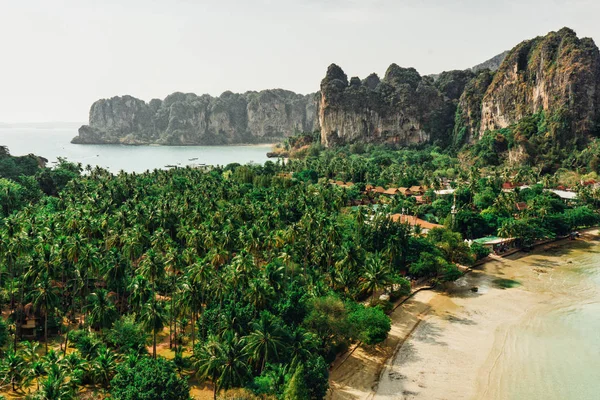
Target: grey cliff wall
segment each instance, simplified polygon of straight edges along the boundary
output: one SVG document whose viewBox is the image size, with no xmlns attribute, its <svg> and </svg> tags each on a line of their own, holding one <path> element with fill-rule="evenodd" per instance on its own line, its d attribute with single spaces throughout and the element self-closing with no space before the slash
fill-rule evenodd
<svg viewBox="0 0 600 400">
<path fill-rule="evenodd" d="M 175 93 L 162 100 L 154 99 L 147 103 L 131 96 L 123 96 L 99 100 L 92 105 L 89 116 L 89 124 L 81 127 L 78 134 L 71 142 L 83 144 L 106 144 L 110 143 L 129 144 L 200 145 L 238 144 L 243 143 L 265 143 L 281 140 L 298 132 L 306 132 L 318 129 L 316 95 L 301 95 L 279 89 L 239 94 L 227 92 L 216 98 L 208 95 L 199 96 L 189 93 Z"/>
</svg>

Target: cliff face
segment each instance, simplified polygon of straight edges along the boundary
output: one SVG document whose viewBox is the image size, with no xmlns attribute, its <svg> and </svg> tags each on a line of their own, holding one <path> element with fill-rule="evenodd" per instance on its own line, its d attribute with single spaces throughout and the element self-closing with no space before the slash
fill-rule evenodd
<svg viewBox="0 0 600 400">
<path fill-rule="evenodd" d="M 357 78 L 349 79 L 337 65 L 330 66 L 321 84 L 321 96 L 319 106 L 319 116 L 322 143 L 327 146 L 363 141 L 368 142 L 391 142 L 403 145 L 433 141 L 443 146 L 453 144 L 457 149 L 464 143 L 476 143 L 485 132 L 512 126 L 527 117 L 543 112 L 549 134 L 544 140 L 561 144 L 582 143 L 592 134 L 597 134 L 600 126 L 600 52 L 591 39 L 579 39 L 572 30 L 565 28 L 522 43 L 510 51 L 502 53 L 485 63 L 466 71 L 451 71 L 428 77 L 421 77 L 413 68 L 402 68 L 392 64 L 381 81 L 375 74 L 361 81 Z M 516 136 L 523 144 L 531 134 L 526 132 Z"/>
<path fill-rule="evenodd" d="M 465 143 L 472 143 L 479 135 L 481 120 L 481 112 L 482 102 L 487 90 L 492 82 L 494 75 L 491 71 L 486 69 L 477 73 L 476 76 L 467 83 L 459 99 L 455 121 L 453 142 L 457 147 Z"/>
<path fill-rule="evenodd" d="M 557 32 L 552 32 L 545 36 L 523 42 L 510 51 L 498 70 L 483 97 L 481 105 L 481 120 L 478 134 L 482 134 L 487 130 L 504 128 L 516 123 L 526 116 L 543 111 L 547 118 L 554 118 L 567 125 L 563 131 L 574 135 L 585 136 L 597 130 L 600 113 L 600 53 L 591 38 L 578 39 L 575 33 L 566 27 Z M 472 118 L 468 123 L 475 127 Z"/>
<path fill-rule="evenodd" d="M 465 143 L 477 143 L 486 132 L 513 126 L 530 117 L 539 118 L 539 129 L 521 126 L 515 134 L 516 143 L 540 149 L 545 142 L 583 144 L 589 136 L 600 133 L 600 52 L 591 38 L 579 39 L 571 29 L 565 28 L 521 43 L 511 50 L 469 70 L 444 72 L 437 75 L 423 77 L 414 69 L 391 64 L 382 80 L 374 73 L 362 80 L 356 77 L 349 79 L 342 69 L 334 64 L 329 67 L 318 94 L 305 96 L 282 90 L 271 90 L 238 94 L 227 92 L 216 98 L 206 95 L 175 93 L 162 100 L 143 101 L 127 96 L 98 101 L 91 107 L 89 125 L 82 126 L 73 143 L 108 143 L 180 145 L 254 143 L 279 141 L 298 132 L 320 131 L 322 145 L 331 146 L 360 142 L 394 143 L 404 145 L 432 142 L 443 147 L 453 145 L 457 150 Z"/>
<path fill-rule="evenodd" d="M 208 95 L 198 96 L 194 94 L 175 93 L 162 100 L 154 99 L 148 103 L 130 96 L 115 97 L 96 101 L 90 109 L 89 124 L 81 127 L 78 136 L 73 139 L 72 143 L 93 144 L 115 143 L 132 144 L 201 145 L 248 143 L 263 143 L 280 140 L 299 132 L 313 131 L 318 128 L 316 117 L 317 100 L 314 94 L 305 96 L 278 89 L 240 94 L 225 92 L 220 97 L 214 98 Z"/>
<path fill-rule="evenodd" d="M 434 85 L 432 79 L 422 78 L 414 68 L 402 68 L 394 64 L 390 65 L 382 81 L 374 73 L 362 81 L 358 78 L 353 78 L 349 81 L 342 69 L 336 65 L 332 64 L 321 84 L 319 108 L 319 124 L 321 128 L 321 141 L 326 146 L 337 145 L 356 142 L 382 142 L 397 143 L 403 145 L 421 143 L 441 138 L 451 130 L 454 110 L 452 103 Z"/>
</svg>

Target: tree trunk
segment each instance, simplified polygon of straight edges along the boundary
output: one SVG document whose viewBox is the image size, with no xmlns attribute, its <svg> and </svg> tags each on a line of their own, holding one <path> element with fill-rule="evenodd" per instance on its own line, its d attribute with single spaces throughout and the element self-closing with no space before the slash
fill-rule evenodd
<svg viewBox="0 0 600 400">
<path fill-rule="evenodd" d="M 19 300 L 19 304 L 23 305 L 24 293 L 24 285 L 22 281 L 21 283 L 20 293 Z M 20 318 L 16 327 L 17 328 L 18 326 L 18 329 L 15 329 L 16 331 L 18 330 L 19 334 L 19 338 L 20 340 L 22 333 L 21 324 Z M 16 345 L 15 348 L 16 350 Z"/>
<path fill-rule="evenodd" d="M 173 293 L 171 293 L 171 308 L 170 337 L 170 348 L 173 348 L 173 342 L 176 342 L 175 333 L 176 335 L 176 326 L 174 304 L 174 292 L 175 288 L 173 288 Z"/>
<path fill-rule="evenodd" d="M 192 315 L 191 319 L 192 325 L 191 329 L 192 329 L 191 335 L 192 337 L 192 351 L 194 350 L 195 344 L 195 313 L 196 312 L 192 311 Z"/>
<path fill-rule="evenodd" d="M 14 283 L 15 279 L 14 275 L 14 267 L 11 266 L 11 301 L 10 299 L 11 305 L 11 309 L 14 316 L 15 314 L 15 321 L 14 342 L 14 347 L 12 348 L 16 349 L 17 347 L 17 334 L 19 323 L 19 319 L 17 318 L 16 307 L 14 296 Z"/>
<path fill-rule="evenodd" d="M 68 329 L 65 333 L 65 340 L 64 344 L 63 359 L 66 355 L 68 346 Z"/>
<path fill-rule="evenodd" d="M 45 350 L 46 356 L 48 353 L 48 311 L 46 308 L 44 327 L 45 345 Z"/>
<path fill-rule="evenodd" d="M 153 330 L 153 358 L 156 359 L 156 346 L 157 348 L 156 341 L 156 334 L 157 336 L 156 330 Z"/>
</svg>

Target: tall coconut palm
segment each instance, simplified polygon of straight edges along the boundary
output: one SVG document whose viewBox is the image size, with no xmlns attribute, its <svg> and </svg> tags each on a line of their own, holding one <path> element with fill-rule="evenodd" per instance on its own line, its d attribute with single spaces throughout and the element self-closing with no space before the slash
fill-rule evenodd
<svg viewBox="0 0 600 400">
<path fill-rule="evenodd" d="M 118 312 L 109 292 L 104 289 L 98 289 L 96 292 L 92 293 L 88 296 L 88 302 L 86 306 L 85 312 L 88 313 L 90 326 L 91 325 L 99 328 L 101 336 L 104 328 L 109 328 L 118 317 Z"/>
<path fill-rule="evenodd" d="M 214 388 L 213 395 L 216 400 L 218 392 L 222 389 L 227 389 L 238 386 L 241 386 L 248 375 L 248 366 L 245 361 L 243 354 L 242 342 L 237 335 L 230 331 L 226 331 L 222 338 L 212 335 L 208 337 L 207 341 L 196 349 L 195 356 L 195 367 L 198 375 L 203 379 L 211 379 Z"/>
<path fill-rule="evenodd" d="M 274 316 L 265 310 L 258 320 L 252 324 L 253 331 L 245 338 L 246 342 L 244 349 L 249 356 L 250 360 L 259 366 L 259 372 L 263 372 L 266 362 L 277 361 L 287 348 L 286 333 L 282 328 L 280 322 L 276 320 Z"/>
<path fill-rule="evenodd" d="M 45 352 L 48 353 L 48 318 L 53 313 L 60 301 L 57 288 L 53 285 L 47 272 L 42 272 L 37 278 L 35 282 L 35 287 L 32 296 L 32 303 L 35 309 L 39 311 L 44 317 L 44 330 Z"/>
<path fill-rule="evenodd" d="M 163 305 L 162 302 L 158 301 L 156 299 L 152 299 L 143 306 L 140 318 L 145 329 L 153 334 L 153 358 L 156 358 L 157 334 L 162 331 L 168 319 L 168 317 Z"/>
<path fill-rule="evenodd" d="M 392 280 L 391 271 L 389 265 L 383 262 L 381 258 L 377 255 L 368 258 L 366 263 L 361 272 L 360 286 L 361 290 L 372 293 L 372 299 L 374 299 L 377 290 L 381 289 L 390 284 Z"/>
</svg>

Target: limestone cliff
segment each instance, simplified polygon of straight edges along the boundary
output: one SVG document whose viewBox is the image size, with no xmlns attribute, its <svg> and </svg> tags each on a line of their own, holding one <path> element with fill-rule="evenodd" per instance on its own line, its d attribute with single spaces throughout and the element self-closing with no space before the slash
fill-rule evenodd
<svg viewBox="0 0 600 400">
<path fill-rule="evenodd" d="M 381 80 L 375 73 L 362 80 L 357 77 L 349 78 L 335 63 L 329 67 L 318 94 L 305 96 L 282 90 L 271 90 L 238 94 L 227 92 L 216 98 L 206 95 L 175 93 L 162 100 L 144 101 L 127 96 L 98 101 L 91 107 L 89 124 L 81 127 L 74 143 L 110 143 L 179 145 L 253 143 L 279 141 L 296 133 L 319 131 L 322 144 L 326 146 L 342 145 L 357 142 L 393 143 L 406 145 L 430 142 L 443 147 L 453 145 L 457 151 L 463 144 L 480 142 L 485 132 L 511 127 L 526 119 L 524 124 L 510 133 L 512 146 L 529 146 L 528 155 L 547 150 L 546 141 L 567 149 L 566 143 L 582 145 L 589 136 L 600 132 L 600 52 L 591 38 L 579 39 L 571 29 L 565 28 L 521 43 L 511 50 L 469 70 L 444 72 L 434 76 L 422 76 L 413 68 L 404 68 L 392 63 Z M 534 121 L 542 121 L 533 130 Z"/>
<path fill-rule="evenodd" d="M 90 109 L 89 124 L 81 127 L 78 136 L 73 139 L 72 143 L 93 144 L 115 143 L 130 144 L 198 145 L 232 144 L 241 143 L 263 143 L 280 140 L 299 132 L 313 131 L 318 128 L 316 117 L 317 104 L 316 95 L 300 95 L 284 90 L 277 89 L 237 94 L 228 91 L 216 98 L 206 95 L 199 96 L 189 93 L 175 93 L 162 100 L 154 99 L 147 103 L 130 96 L 115 97 L 96 101 Z"/>
<path fill-rule="evenodd" d="M 362 81 L 358 78 L 352 78 L 349 82 L 345 73 L 339 66 L 332 64 L 321 84 L 319 111 L 319 124 L 321 128 L 321 142 L 326 146 L 338 145 L 356 142 L 380 142 L 397 143 L 402 145 L 415 144 L 447 138 L 451 132 L 454 110 L 452 102 L 435 87 L 432 79 L 422 78 L 414 68 L 402 68 L 395 64 L 390 65 L 382 81 L 374 73 Z"/>
<path fill-rule="evenodd" d="M 456 115 L 453 140 L 454 145 L 458 147 L 464 143 L 472 143 L 479 135 L 481 120 L 481 105 L 488 88 L 492 81 L 494 74 L 492 71 L 485 69 L 478 72 L 475 77 L 468 82 L 464 88 L 459 100 Z"/>
<path fill-rule="evenodd" d="M 587 38 L 579 39 L 571 29 L 564 28 L 557 32 L 552 32 L 545 36 L 522 42 L 510 51 L 493 78 L 482 99 L 479 129 L 479 137 L 486 131 L 507 127 L 518 122 L 526 116 L 543 111 L 548 119 L 565 124 L 561 139 L 566 135 L 583 137 L 597 132 L 600 113 L 600 53 L 592 39 Z M 472 117 L 468 123 L 473 127 L 477 126 Z"/>
</svg>

